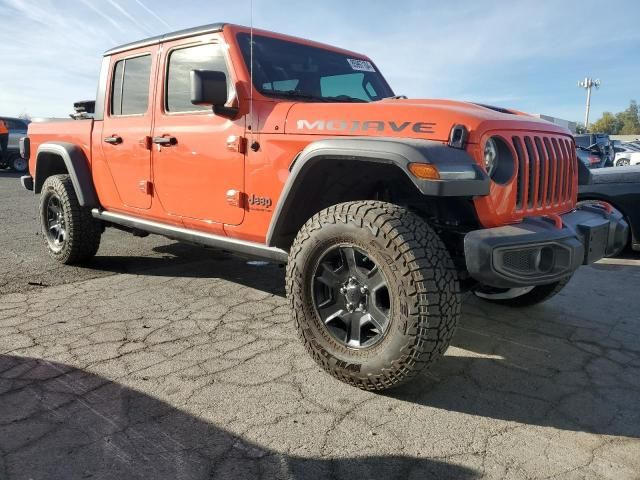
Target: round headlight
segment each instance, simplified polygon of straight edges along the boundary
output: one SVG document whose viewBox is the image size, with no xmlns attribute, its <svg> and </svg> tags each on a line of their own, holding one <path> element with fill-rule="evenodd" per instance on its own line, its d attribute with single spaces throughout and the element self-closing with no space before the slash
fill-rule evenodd
<svg viewBox="0 0 640 480">
<path fill-rule="evenodd" d="M 498 164 L 498 146 L 493 138 L 489 138 L 485 143 L 484 152 L 484 162 L 487 173 L 491 178 L 496 169 Z"/>
</svg>

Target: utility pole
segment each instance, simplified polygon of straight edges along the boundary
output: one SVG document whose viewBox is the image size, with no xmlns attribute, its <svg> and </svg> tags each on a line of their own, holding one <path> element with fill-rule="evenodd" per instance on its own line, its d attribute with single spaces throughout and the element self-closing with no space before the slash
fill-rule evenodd
<svg viewBox="0 0 640 480">
<path fill-rule="evenodd" d="M 588 130 L 589 122 L 589 118 L 592 88 L 594 87 L 599 90 L 601 83 L 598 79 L 595 80 L 590 77 L 585 77 L 585 79 L 579 82 L 578 86 L 587 90 L 586 108 L 585 121 L 585 130 Z"/>
</svg>

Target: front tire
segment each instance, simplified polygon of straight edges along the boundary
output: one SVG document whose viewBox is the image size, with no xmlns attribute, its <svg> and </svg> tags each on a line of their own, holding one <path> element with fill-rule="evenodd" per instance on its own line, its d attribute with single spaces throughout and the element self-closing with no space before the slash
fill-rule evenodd
<svg viewBox="0 0 640 480">
<path fill-rule="evenodd" d="M 472 291 L 478 297 L 486 301 L 514 308 L 522 308 L 531 306 L 548 300 L 559 293 L 569 282 L 571 277 L 550 284 L 530 287 L 507 289 L 497 289 L 481 287 Z"/>
<path fill-rule="evenodd" d="M 40 200 L 40 210 L 41 230 L 45 246 L 51 258 L 63 264 L 76 264 L 84 262 L 96 254 L 99 247 L 102 229 L 99 221 L 93 218 L 88 208 L 80 206 L 69 175 L 55 175 L 47 178 L 43 185 Z"/>
<path fill-rule="evenodd" d="M 460 296 L 456 270 L 446 248 L 436 233 L 419 217 L 402 207 L 378 201 L 357 201 L 332 206 L 315 215 L 300 230 L 292 246 L 287 267 L 287 295 L 297 331 L 307 350 L 321 367 L 339 380 L 365 390 L 382 390 L 401 384 L 435 362 L 448 348 L 460 315 Z"/>
</svg>

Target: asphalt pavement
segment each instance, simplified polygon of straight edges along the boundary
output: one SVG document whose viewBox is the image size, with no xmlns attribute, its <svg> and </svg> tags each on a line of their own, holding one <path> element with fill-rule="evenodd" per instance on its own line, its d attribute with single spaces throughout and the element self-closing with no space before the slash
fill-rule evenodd
<svg viewBox="0 0 640 480">
<path fill-rule="evenodd" d="M 384 394 L 364 392 L 338 382 L 317 367 L 297 340 L 284 297 L 283 269 L 275 265 L 248 264 L 245 259 L 152 236 L 140 238 L 109 228 L 96 258 L 84 267 L 64 267 L 48 259 L 38 232 L 36 196 L 21 189 L 17 176 L 0 170 L 0 480 L 131 479 L 387 479 L 481 478 L 640 479 L 640 255 L 606 260 L 580 270 L 562 294 L 544 304 L 524 310 L 497 307 L 465 295 L 462 319 L 450 350 L 438 364 L 410 384 Z"/>
</svg>

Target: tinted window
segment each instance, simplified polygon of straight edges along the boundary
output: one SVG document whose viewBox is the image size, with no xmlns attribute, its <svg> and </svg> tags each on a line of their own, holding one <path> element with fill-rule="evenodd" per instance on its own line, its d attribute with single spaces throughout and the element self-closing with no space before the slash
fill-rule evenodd
<svg viewBox="0 0 640 480">
<path fill-rule="evenodd" d="M 229 77 L 222 51 L 218 45 L 212 44 L 207 44 L 172 51 L 169 57 L 166 93 L 166 110 L 170 112 L 177 112 L 211 110 L 211 106 L 196 106 L 191 103 L 190 84 L 190 70 L 205 70 L 222 71 Z"/>
<path fill-rule="evenodd" d="M 253 56 L 253 74 L 255 88 L 265 95 L 306 100 L 345 101 L 373 101 L 392 96 L 393 92 L 372 63 L 365 59 L 356 56 L 294 42 L 257 35 L 253 36 L 253 54 L 251 50 L 251 39 L 249 34 L 242 33 L 237 36 L 245 64 L 249 67 Z"/>
<path fill-rule="evenodd" d="M 151 55 L 122 60 L 117 62 L 114 69 L 113 83 L 111 105 L 111 111 L 112 115 L 129 115 L 142 114 L 146 112 L 148 107 L 149 87 L 151 64 Z"/>
<path fill-rule="evenodd" d="M 378 97 L 377 93 L 371 84 L 365 80 L 365 73 L 352 73 L 348 74 L 323 77 L 320 80 L 321 93 L 323 97 L 339 97 L 343 95 L 368 101 Z"/>
<path fill-rule="evenodd" d="M 8 129 L 11 130 L 26 131 L 27 127 L 25 123 L 19 120 L 13 119 L 5 119 L 5 123 L 6 123 Z"/>
</svg>

